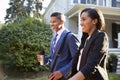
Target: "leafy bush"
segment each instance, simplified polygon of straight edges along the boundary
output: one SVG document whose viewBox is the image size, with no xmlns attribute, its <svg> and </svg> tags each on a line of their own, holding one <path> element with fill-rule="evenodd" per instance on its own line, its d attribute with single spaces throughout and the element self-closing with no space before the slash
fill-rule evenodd
<svg viewBox="0 0 120 80">
<path fill-rule="evenodd" d="M 110 57 L 113 58 L 117 59 L 118 57 L 118 55 L 114 53 L 110 53 Z"/>
<path fill-rule="evenodd" d="M 6 69 L 10 70 L 21 71 L 27 72 L 28 71 L 32 71 L 40 69 L 42 70 L 45 69 L 41 66 L 39 66 L 39 64 L 37 60 L 36 56 L 38 52 L 39 51 L 44 49 L 47 54 L 49 53 L 50 40 L 52 35 L 52 32 L 48 24 L 47 26 L 44 22 L 40 22 L 40 21 L 33 18 L 29 18 L 22 20 L 18 23 L 14 23 L 6 25 L 3 26 L 0 31 L 0 60 L 1 58 L 3 62 L 6 68 Z"/>
</svg>

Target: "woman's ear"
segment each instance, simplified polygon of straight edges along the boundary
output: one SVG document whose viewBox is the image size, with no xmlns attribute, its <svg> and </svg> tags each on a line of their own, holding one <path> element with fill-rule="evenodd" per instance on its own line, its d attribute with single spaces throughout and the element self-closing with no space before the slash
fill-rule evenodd
<svg viewBox="0 0 120 80">
<path fill-rule="evenodd" d="M 96 19 L 94 19 L 93 22 L 93 24 L 97 24 L 98 20 Z"/>
</svg>

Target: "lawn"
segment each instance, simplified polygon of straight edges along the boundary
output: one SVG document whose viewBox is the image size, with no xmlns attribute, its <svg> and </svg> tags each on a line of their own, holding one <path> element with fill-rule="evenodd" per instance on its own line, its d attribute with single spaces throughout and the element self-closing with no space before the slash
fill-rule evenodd
<svg viewBox="0 0 120 80">
<path fill-rule="evenodd" d="M 109 80 L 120 80 L 120 74 L 109 73 L 109 74 L 108 77 L 109 75 Z"/>
<path fill-rule="evenodd" d="M 45 74 L 43 75 L 38 76 L 31 79 L 26 78 L 24 79 L 20 79 L 10 78 L 8 77 L 2 80 L 48 80 L 47 75 L 48 77 L 48 73 L 47 72 L 45 76 Z M 109 73 L 108 76 L 109 76 L 109 80 L 120 80 L 120 74 Z"/>
</svg>

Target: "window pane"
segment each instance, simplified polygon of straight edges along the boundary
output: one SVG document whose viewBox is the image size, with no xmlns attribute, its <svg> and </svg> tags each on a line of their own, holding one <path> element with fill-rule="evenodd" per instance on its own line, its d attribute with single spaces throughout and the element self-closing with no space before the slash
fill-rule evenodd
<svg viewBox="0 0 120 80">
<path fill-rule="evenodd" d="M 117 2 L 116 5 L 116 7 L 120 7 L 120 2 Z"/>
<path fill-rule="evenodd" d="M 73 3 L 78 3 L 78 0 L 73 0 Z"/>
<path fill-rule="evenodd" d="M 120 0 L 115 0 L 118 2 L 120 2 Z"/>
<path fill-rule="evenodd" d="M 87 3 L 90 4 L 97 4 L 97 0 L 87 0 Z"/>
<path fill-rule="evenodd" d="M 102 6 L 106 6 L 106 0 L 99 0 L 98 5 Z"/>
</svg>

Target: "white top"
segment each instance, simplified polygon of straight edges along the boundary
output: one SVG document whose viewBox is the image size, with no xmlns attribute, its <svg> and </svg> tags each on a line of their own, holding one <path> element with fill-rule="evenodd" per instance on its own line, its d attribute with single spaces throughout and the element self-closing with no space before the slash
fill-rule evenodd
<svg viewBox="0 0 120 80">
<path fill-rule="evenodd" d="M 79 71 L 81 59 L 82 54 L 83 50 L 82 48 L 80 51 L 81 55 L 80 53 L 77 65 L 77 71 Z"/>
</svg>

